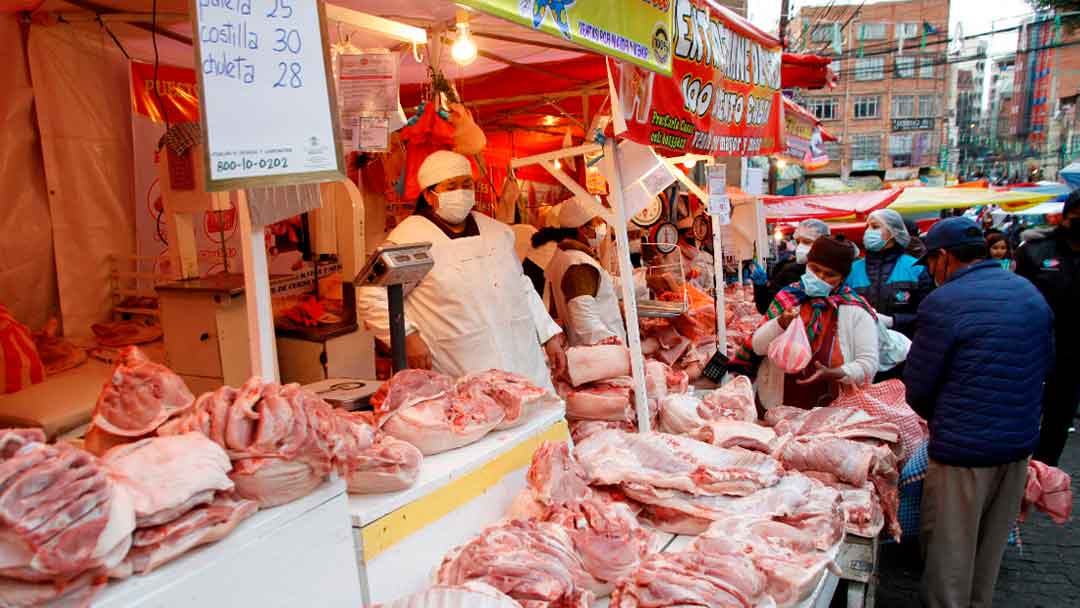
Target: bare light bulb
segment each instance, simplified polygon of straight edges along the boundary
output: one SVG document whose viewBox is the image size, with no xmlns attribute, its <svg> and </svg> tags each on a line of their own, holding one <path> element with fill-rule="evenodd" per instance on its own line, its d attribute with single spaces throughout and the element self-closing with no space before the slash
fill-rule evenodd
<svg viewBox="0 0 1080 608">
<path fill-rule="evenodd" d="M 476 45 L 472 39 L 469 30 L 469 26 L 467 22 L 458 22 L 456 26 L 457 33 L 456 38 L 451 47 L 451 55 L 454 61 L 460 65 L 468 65 L 475 61 L 478 54 L 478 50 Z"/>
<path fill-rule="evenodd" d="M 694 159 L 688 159 L 683 161 L 683 166 L 688 169 L 693 169 L 696 165 L 698 160 Z"/>
<path fill-rule="evenodd" d="M 556 169 L 561 170 L 562 168 L 562 164 L 561 160 L 557 159 L 554 161 L 554 165 Z"/>
</svg>

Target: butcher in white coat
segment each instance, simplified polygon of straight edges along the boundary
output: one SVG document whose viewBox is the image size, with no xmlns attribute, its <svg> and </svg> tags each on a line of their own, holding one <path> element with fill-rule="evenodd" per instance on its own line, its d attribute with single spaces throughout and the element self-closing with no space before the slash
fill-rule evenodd
<svg viewBox="0 0 1080 608">
<path fill-rule="evenodd" d="M 561 237 L 558 248 L 545 271 L 552 302 L 567 334 L 567 341 L 570 346 L 588 345 L 616 340 L 625 344 L 626 338 L 625 329 L 614 281 L 609 273 L 597 260 L 597 253 L 602 243 L 607 240 L 610 213 L 592 198 L 576 197 L 562 203 L 558 219 L 559 229 L 553 232 Z"/>
<path fill-rule="evenodd" d="M 541 345 L 545 347 L 557 374 L 565 367 L 564 340 L 560 327 L 551 319 L 530 280 L 524 275 L 514 249 L 515 239 L 510 227 L 473 210 L 475 196 L 471 165 L 466 157 L 449 151 L 437 151 L 424 160 L 418 172 L 418 182 L 423 190 L 415 213 L 400 223 L 387 237 L 388 244 L 430 242 L 434 267 L 405 298 L 406 351 L 409 367 L 432 369 L 455 377 L 492 368 L 522 374 L 539 386 L 552 389 L 551 375 Z M 380 286 L 359 288 L 357 296 L 358 315 L 366 327 L 383 341 L 389 343 L 389 319 L 386 290 Z"/>
</svg>

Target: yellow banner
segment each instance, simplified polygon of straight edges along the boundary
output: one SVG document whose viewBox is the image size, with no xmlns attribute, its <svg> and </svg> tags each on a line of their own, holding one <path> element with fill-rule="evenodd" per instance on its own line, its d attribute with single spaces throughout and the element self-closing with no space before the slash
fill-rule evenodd
<svg viewBox="0 0 1080 608">
<path fill-rule="evenodd" d="M 633 63 L 666 76 L 670 76 L 672 67 L 671 48 L 671 2 L 667 0 L 456 0 L 461 4 L 495 16 L 519 23 L 605 55 Z"/>
</svg>

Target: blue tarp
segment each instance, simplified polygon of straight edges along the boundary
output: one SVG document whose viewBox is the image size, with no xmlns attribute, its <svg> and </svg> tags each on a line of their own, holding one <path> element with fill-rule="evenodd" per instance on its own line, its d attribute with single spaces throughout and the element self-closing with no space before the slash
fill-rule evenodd
<svg viewBox="0 0 1080 608">
<path fill-rule="evenodd" d="M 1042 184 L 1032 187 L 1022 187 L 1010 189 L 1011 191 L 1018 192 L 1027 192 L 1045 194 L 1054 194 L 1055 198 L 1051 201 L 1064 201 L 1073 189 L 1080 186 L 1080 173 L 1076 173 L 1075 177 L 1078 181 L 1077 185 L 1057 184 Z"/>
<path fill-rule="evenodd" d="M 1059 177 L 1063 180 L 1072 188 L 1080 188 L 1080 162 L 1074 162 L 1064 168 L 1059 173 Z"/>
</svg>

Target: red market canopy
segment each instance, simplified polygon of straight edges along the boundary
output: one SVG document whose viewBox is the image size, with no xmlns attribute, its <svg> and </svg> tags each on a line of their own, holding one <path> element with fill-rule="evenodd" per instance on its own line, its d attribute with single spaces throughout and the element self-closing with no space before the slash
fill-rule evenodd
<svg viewBox="0 0 1080 608">
<path fill-rule="evenodd" d="M 767 217 L 788 220 L 800 220 L 810 218 L 826 219 L 856 216 L 862 218 L 873 211 L 887 207 L 899 196 L 902 190 L 898 189 L 889 189 L 863 192 L 853 192 L 833 194 L 794 196 L 763 196 Z"/>
<path fill-rule="evenodd" d="M 793 88 L 818 89 L 827 87 L 832 88 L 836 86 L 836 75 L 829 67 L 832 62 L 832 58 L 815 55 L 790 53 L 786 52 L 782 56 L 781 75 L 782 85 L 784 89 Z"/>
<path fill-rule="evenodd" d="M 850 216 L 850 214 L 815 206 L 799 200 L 792 200 L 804 197 L 763 196 L 766 219 L 772 221 L 794 222 L 809 219 L 820 219 L 824 220 L 841 218 Z"/>
</svg>

